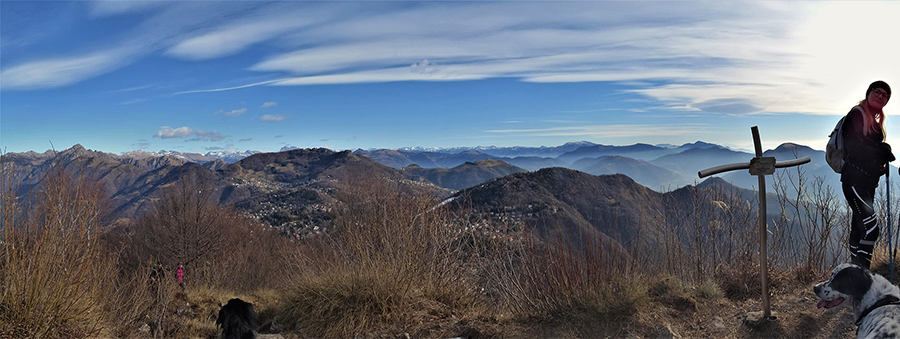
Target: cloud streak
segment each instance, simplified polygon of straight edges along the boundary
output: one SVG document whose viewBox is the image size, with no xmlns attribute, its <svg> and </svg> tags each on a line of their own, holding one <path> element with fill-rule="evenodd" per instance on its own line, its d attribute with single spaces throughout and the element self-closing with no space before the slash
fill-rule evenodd
<svg viewBox="0 0 900 339">
<path fill-rule="evenodd" d="M 561 136 L 572 137 L 587 137 L 599 139 L 610 138 L 632 137 L 655 136 L 674 136 L 697 135 L 698 131 L 698 126 L 688 125 L 668 125 L 664 126 L 615 124 L 616 125 L 596 125 L 527 129 L 517 129 L 487 130 L 484 132 L 506 135 L 516 135 L 526 137 L 532 137 L 536 136 L 543 137 Z"/>
<path fill-rule="evenodd" d="M 223 140 L 229 136 L 221 134 L 217 131 L 207 131 L 185 127 L 173 128 L 169 126 L 163 126 L 153 137 L 164 139 L 181 138 L 189 138 L 185 141 L 208 141 L 213 142 Z"/>
<path fill-rule="evenodd" d="M 272 114 L 274 115 L 263 115 L 260 119 L 261 122 L 279 122 L 287 120 L 287 117 L 282 115 L 276 114 Z"/>
<path fill-rule="evenodd" d="M 103 74 L 123 65 L 130 56 L 128 51 L 124 49 L 113 49 L 71 58 L 55 58 L 29 62 L 6 68 L 0 71 L 0 88 L 4 89 L 23 90 L 52 88 L 74 84 L 88 78 Z"/>
<path fill-rule="evenodd" d="M 216 112 L 218 113 L 216 114 L 226 115 L 224 116 L 232 117 L 239 116 L 247 112 L 247 108 L 242 108 L 240 109 L 232 110 L 227 112 L 223 111 Z"/>
</svg>

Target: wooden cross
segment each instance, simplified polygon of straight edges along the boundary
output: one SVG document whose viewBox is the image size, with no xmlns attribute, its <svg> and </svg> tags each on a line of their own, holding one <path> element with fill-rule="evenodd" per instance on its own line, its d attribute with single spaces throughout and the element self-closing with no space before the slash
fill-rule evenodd
<svg viewBox="0 0 900 339">
<path fill-rule="evenodd" d="M 741 169 L 749 169 L 750 175 L 758 175 L 759 195 L 759 211 L 760 265 L 762 286 L 763 316 L 762 320 L 769 320 L 771 317 L 771 311 L 769 301 L 767 271 L 767 245 L 766 188 L 765 175 L 770 175 L 774 173 L 776 168 L 788 167 L 801 165 L 810 162 L 809 156 L 798 159 L 776 162 L 775 157 L 763 157 L 759 133 L 756 125 L 751 128 L 756 157 L 745 163 L 737 163 L 722 165 L 699 171 L 698 174 L 700 178 L 724 172 Z"/>
</svg>

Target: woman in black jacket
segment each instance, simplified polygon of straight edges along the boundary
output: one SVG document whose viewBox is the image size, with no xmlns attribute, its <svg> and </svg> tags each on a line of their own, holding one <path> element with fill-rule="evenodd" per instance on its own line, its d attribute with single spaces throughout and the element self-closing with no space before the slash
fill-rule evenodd
<svg viewBox="0 0 900 339">
<path fill-rule="evenodd" d="M 845 120 L 843 129 L 845 162 L 841 172 L 841 180 L 843 193 L 852 211 L 849 245 L 852 263 L 868 268 L 871 262 L 874 246 L 880 232 L 873 206 L 875 193 L 880 177 L 885 174 L 888 168 L 887 164 L 895 159 L 889 144 L 885 143 L 884 119 L 885 115 L 883 109 L 891 95 L 890 87 L 884 81 L 875 81 L 868 87 L 865 98 L 849 112 Z"/>
</svg>

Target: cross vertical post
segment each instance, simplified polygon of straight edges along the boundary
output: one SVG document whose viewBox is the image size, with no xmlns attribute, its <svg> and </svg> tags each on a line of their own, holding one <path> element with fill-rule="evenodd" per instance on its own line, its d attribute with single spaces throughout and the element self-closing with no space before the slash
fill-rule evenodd
<svg viewBox="0 0 900 339">
<path fill-rule="evenodd" d="M 768 290 L 767 263 L 767 224 L 766 187 L 764 170 L 757 174 L 759 187 L 759 230 L 760 252 L 759 259 L 760 263 L 762 290 L 763 316 L 767 320 L 771 315 Z M 757 126 L 752 126 L 751 131 L 754 144 L 756 159 L 761 159 L 763 155 L 761 147 L 761 143 Z M 774 166 L 771 171 L 774 173 Z"/>
<path fill-rule="evenodd" d="M 767 259 L 767 229 L 766 190 L 765 175 L 774 174 L 776 168 L 788 167 L 801 165 L 810 162 L 809 156 L 798 159 L 776 162 L 775 157 L 763 157 L 761 143 L 757 126 L 753 126 L 751 129 L 755 152 L 755 157 L 746 163 L 737 163 L 722 165 L 699 171 L 698 174 L 700 178 L 724 172 L 741 169 L 749 169 L 750 174 L 758 176 L 759 194 L 759 228 L 760 256 L 759 256 L 761 275 L 763 312 L 761 320 L 768 320 L 772 319 L 768 292 Z"/>
</svg>

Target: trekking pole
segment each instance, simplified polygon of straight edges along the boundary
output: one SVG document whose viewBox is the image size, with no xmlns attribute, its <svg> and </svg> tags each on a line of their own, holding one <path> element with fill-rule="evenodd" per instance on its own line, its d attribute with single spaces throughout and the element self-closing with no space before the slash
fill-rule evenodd
<svg viewBox="0 0 900 339">
<path fill-rule="evenodd" d="M 886 193 L 887 201 L 887 218 L 888 238 L 888 242 L 890 257 L 889 261 L 890 263 L 890 280 L 893 285 L 894 280 L 893 278 L 894 274 L 893 263 L 894 251 L 892 238 L 891 225 L 891 212 L 890 207 L 891 203 L 890 196 L 891 187 L 889 178 L 890 168 L 889 163 L 887 164 L 886 179 L 886 183 L 887 189 Z"/>
<path fill-rule="evenodd" d="M 888 248 L 889 251 L 891 251 L 891 282 L 893 285 L 894 281 L 894 259 L 897 255 L 897 244 L 894 244 L 894 248 L 892 249 Z M 891 187 L 892 186 L 888 185 L 888 191 L 890 191 Z M 888 172 L 892 171 L 891 170 L 890 165 L 888 168 Z M 888 206 L 891 206 L 890 201 L 888 201 Z M 888 214 L 888 220 L 890 220 L 890 214 Z M 891 241 L 890 237 L 888 237 L 888 241 Z M 888 179 L 886 177 L 885 180 L 887 182 Z"/>
</svg>

